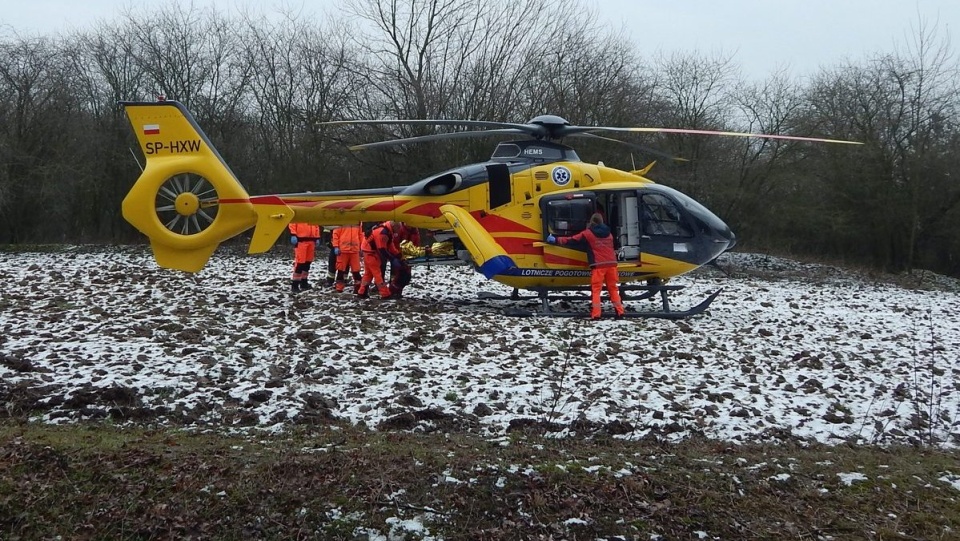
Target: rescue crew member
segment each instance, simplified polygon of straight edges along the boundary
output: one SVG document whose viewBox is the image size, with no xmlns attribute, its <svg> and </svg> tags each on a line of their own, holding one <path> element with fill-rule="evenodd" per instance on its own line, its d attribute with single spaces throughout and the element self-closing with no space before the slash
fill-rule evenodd
<svg viewBox="0 0 960 541">
<path fill-rule="evenodd" d="M 602 216 L 598 213 L 594 213 L 590 218 L 587 229 L 574 235 L 566 237 L 557 237 L 550 233 L 546 239 L 549 244 L 568 245 L 586 251 L 591 272 L 591 319 L 598 320 L 601 316 L 601 305 L 600 292 L 604 285 L 613 304 L 617 318 L 621 318 L 625 312 L 618 289 L 617 257 L 614 248 L 613 236 L 609 227 L 605 224 Z"/>
<path fill-rule="evenodd" d="M 315 251 L 321 235 L 321 230 L 320 226 L 304 223 L 291 223 L 288 227 L 291 237 L 291 243 L 294 247 L 295 262 L 292 275 L 291 292 L 297 292 L 307 290 L 312 288 L 308 281 L 308 277 L 311 264 L 314 260 Z"/>
<path fill-rule="evenodd" d="M 337 264 L 337 257 L 334 251 L 332 236 L 336 229 L 336 227 L 332 228 L 329 227 L 322 231 L 322 235 L 325 240 L 325 243 L 328 249 L 326 285 L 329 286 L 333 286 L 335 281 L 336 268 Z"/>
<path fill-rule="evenodd" d="M 392 292 L 384 280 L 382 265 L 387 261 L 398 258 L 398 254 L 393 246 L 392 232 L 397 222 L 386 222 L 375 227 L 369 235 L 364 237 L 361 243 L 361 251 L 363 255 L 363 263 L 364 271 L 357 294 L 363 297 L 368 296 L 368 289 L 371 283 L 377 287 L 381 299 L 390 298 Z"/>
<path fill-rule="evenodd" d="M 360 259 L 361 243 L 363 239 L 362 225 L 358 224 L 343 226 L 334 230 L 332 236 L 333 251 L 337 258 L 335 285 L 337 293 L 345 290 L 346 275 L 348 268 L 352 275 L 354 283 L 354 294 L 358 290 L 362 278 L 360 273 L 361 267 Z"/>
<path fill-rule="evenodd" d="M 392 295 L 397 298 L 401 298 L 403 289 L 412 281 L 412 268 L 402 257 L 401 243 L 405 241 L 409 241 L 415 246 L 420 246 L 420 237 L 419 230 L 408 226 L 402 222 L 397 222 L 397 229 L 394 233 L 393 237 L 394 243 L 398 256 L 396 265 L 391 259 L 390 282 L 390 287 Z"/>
</svg>

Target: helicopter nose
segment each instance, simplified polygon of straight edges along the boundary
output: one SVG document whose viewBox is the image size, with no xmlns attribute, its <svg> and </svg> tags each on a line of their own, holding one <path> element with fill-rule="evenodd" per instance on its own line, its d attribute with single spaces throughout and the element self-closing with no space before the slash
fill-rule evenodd
<svg viewBox="0 0 960 541">
<path fill-rule="evenodd" d="M 726 249 L 728 251 L 734 248 L 737 243 L 736 236 L 733 232 L 733 231 L 728 229 L 728 245 Z"/>
<path fill-rule="evenodd" d="M 719 248 L 721 253 L 731 250 L 737 244 L 736 236 L 730 227 L 717 217 L 716 220 L 709 229 L 712 241 Z"/>
</svg>

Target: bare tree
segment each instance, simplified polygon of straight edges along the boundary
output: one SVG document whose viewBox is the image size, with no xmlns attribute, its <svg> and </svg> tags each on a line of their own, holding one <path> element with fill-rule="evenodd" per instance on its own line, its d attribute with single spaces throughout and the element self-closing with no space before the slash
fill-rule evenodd
<svg viewBox="0 0 960 541">
<path fill-rule="evenodd" d="M 948 40 L 936 38 L 936 28 L 921 24 L 905 52 L 878 56 L 871 63 L 823 73 L 810 89 L 810 122 L 814 125 L 827 125 L 867 144 L 857 158 L 845 164 L 829 155 L 824 161 L 838 208 L 858 226 L 840 234 L 849 250 L 890 269 L 910 269 L 916 264 L 918 247 L 943 234 L 942 228 L 957 211 L 960 200 L 960 188 L 950 176 L 956 165 L 948 146 L 956 141 L 958 125 L 958 63 L 950 50 Z"/>
<path fill-rule="evenodd" d="M 70 171 L 73 165 L 70 154 L 66 159 L 59 159 L 61 153 L 69 153 L 71 140 L 76 134 L 67 124 L 77 118 L 77 102 L 71 91 L 70 78 L 57 43 L 47 38 L 20 38 L 15 36 L 0 42 L 0 165 L 0 214 L 3 225 L 0 229 L 0 242 L 21 242 L 37 237 L 44 228 L 49 235 L 50 225 L 34 210 L 43 203 L 48 210 L 64 202 L 62 195 L 68 191 L 55 192 L 63 180 L 71 179 Z"/>
<path fill-rule="evenodd" d="M 606 33 L 598 27 L 588 23 L 580 25 L 565 25 L 552 33 L 550 39 L 527 51 L 525 62 L 530 66 L 522 83 L 526 107 L 532 107 L 530 114 L 549 112 L 563 115 L 572 121 L 583 124 L 617 124 L 634 121 L 652 95 L 653 84 L 642 84 L 641 66 L 629 43 L 622 35 Z"/>
<path fill-rule="evenodd" d="M 371 90 L 362 109 L 375 117 L 418 118 L 481 118 L 487 120 L 523 121 L 544 111 L 545 96 L 560 95 L 550 87 L 562 76 L 577 76 L 560 84 L 581 86 L 599 71 L 608 71 L 609 61 L 620 62 L 612 54 L 594 64 L 576 67 L 563 64 L 565 57 L 586 58 L 598 49 L 608 49 L 609 43 L 596 47 L 590 38 L 591 24 L 583 25 L 583 7 L 577 0 L 522 1 L 488 0 L 346 0 L 346 6 L 364 25 L 357 31 L 369 67 L 365 75 Z M 437 128 L 405 126 L 381 130 L 379 138 L 424 135 L 435 132 Z M 489 148 L 489 143 L 462 141 L 436 147 L 459 154 L 466 149 Z M 431 170 L 430 156 L 421 156 L 412 172 Z M 591 81 L 590 100 L 604 92 L 597 89 L 598 81 Z M 561 73 L 546 67 L 552 61 L 560 64 Z M 611 90 L 616 84 L 601 81 L 599 85 Z M 586 99 L 587 93 L 581 93 L 578 99 Z M 580 111 L 586 108 L 586 103 L 580 103 Z"/>
<path fill-rule="evenodd" d="M 363 92 L 357 80 L 354 53 L 347 47 L 346 30 L 336 23 L 321 28 L 290 13 L 281 23 L 271 25 L 261 21 L 246 20 L 244 59 L 247 64 L 259 67 L 251 73 L 249 89 L 258 113 L 258 142 L 265 159 L 263 164 L 270 169 L 268 176 L 277 181 L 272 188 L 285 186 L 303 188 L 306 181 L 312 189 L 327 187 L 334 188 L 347 187 L 334 175 L 328 175 L 341 147 L 332 144 L 319 124 L 345 113 L 351 105 L 351 96 Z"/>
<path fill-rule="evenodd" d="M 778 237 L 775 242 L 770 237 L 784 233 L 777 225 L 785 222 L 784 217 L 789 209 L 813 203 L 809 189 L 810 183 L 802 163 L 808 155 L 808 143 L 770 139 L 746 139 L 734 138 L 720 142 L 726 151 L 723 160 L 716 162 L 715 171 L 721 186 L 715 195 L 720 215 L 735 217 L 734 223 L 747 239 L 765 236 L 770 244 L 782 242 Z M 805 109 L 805 101 L 799 84 L 781 70 L 762 82 L 741 81 L 731 93 L 732 109 L 738 114 L 727 121 L 738 131 L 776 134 L 797 134 L 797 125 Z"/>
<path fill-rule="evenodd" d="M 487 119 L 513 122 L 527 120 L 532 111 L 529 96 L 525 94 L 526 83 L 535 73 L 536 51 L 554 38 L 554 32 L 559 31 L 566 20 L 563 14 L 576 5 L 566 1 L 535 2 L 529 1 L 484 3 L 476 19 L 480 25 L 479 32 L 468 37 L 476 44 L 471 57 L 464 59 L 466 64 L 462 77 L 449 83 L 456 100 L 450 114 L 465 118 Z"/>
<path fill-rule="evenodd" d="M 198 9 L 191 5 L 184 7 L 179 4 L 169 4 L 155 12 L 129 11 L 124 15 L 125 23 L 134 39 L 123 52 L 135 59 L 148 78 L 147 87 L 152 86 L 155 94 L 179 100 L 189 105 L 200 119 L 221 117 L 237 106 L 243 104 L 242 96 L 251 67 L 240 61 L 239 54 L 242 49 L 235 29 L 236 23 L 213 10 Z"/>
<path fill-rule="evenodd" d="M 121 24 L 102 23 L 87 31 L 69 36 L 62 43 L 63 56 L 75 82 L 71 86 L 79 99 L 84 113 L 84 135 L 75 146 L 75 151 L 83 155 L 78 159 L 74 182 L 78 184 L 72 229 L 87 238 L 108 239 L 125 239 L 133 229 L 122 220 L 117 209 L 142 164 L 134 151 L 135 145 L 118 102 L 143 95 L 144 70 L 134 58 L 124 52 L 131 48 L 134 37 L 132 29 Z"/>
<path fill-rule="evenodd" d="M 437 117 L 444 109 L 447 98 L 443 91 L 448 81 L 457 79 L 455 73 L 463 68 L 465 59 L 474 48 L 469 38 L 477 35 L 479 28 L 476 15 L 483 8 L 480 0 L 346 0 L 345 7 L 368 26 L 360 28 L 361 46 L 368 55 L 367 83 L 381 100 L 383 109 L 373 114 L 412 118 Z"/>
<path fill-rule="evenodd" d="M 732 115 L 732 86 L 738 77 L 738 70 L 732 60 L 732 56 L 720 52 L 706 58 L 693 53 L 675 53 L 657 58 L 658 83 L 656 94 L 668 107 L 660 121 L 666 126 L 684 128 L 713 130 L 726 128 Z M 675 168 L 673 172 L 677 184 L 683 189 L 701 198 L 706 192 L 704 184 L 712 179 L 712 172 L 704 170 L 702 165 L 724 156 L 723 140 L 698 136 L 678 135 L 662 138 L 663 144 L 670 153 L 688 160 L 683 167 Z"/>
</svg>

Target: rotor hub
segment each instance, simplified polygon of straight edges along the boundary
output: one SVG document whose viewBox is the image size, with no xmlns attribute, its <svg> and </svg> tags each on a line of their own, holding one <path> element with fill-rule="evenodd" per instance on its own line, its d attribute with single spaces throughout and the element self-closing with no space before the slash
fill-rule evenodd
<svg viewBox="0 0 960 541">
<path fill-rule="evenodd" d="M 191 192 L 185 192 L 178 194 L 175 200 L 175 209 L 178 214 L 185 217 L 194 215 L 200 209 L 200 200 L 198 196 Z"/>
</svg>

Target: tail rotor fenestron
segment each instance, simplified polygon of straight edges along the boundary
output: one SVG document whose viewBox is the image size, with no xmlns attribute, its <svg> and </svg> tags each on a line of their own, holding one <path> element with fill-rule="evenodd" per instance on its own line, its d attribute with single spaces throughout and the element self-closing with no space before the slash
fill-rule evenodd
<svg viewBox="0 0 960 541">
<path fill-rule="evenodd" d="M 218 214 L 219 200 L 214 186 L 204 177 L 191 173 L 182 173 L 169 178 L 158 188 L 155 204 L 155 208 L 158 219 L 169 231 L 183 235 L 191 235 L 200 233 L 213 225 Z"/>
</svg>

